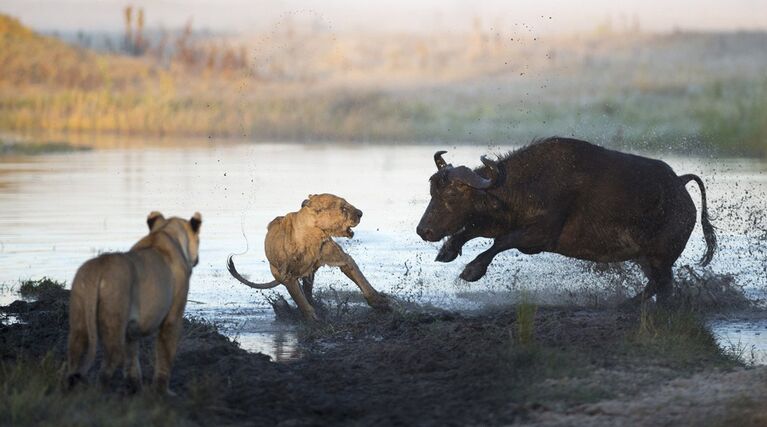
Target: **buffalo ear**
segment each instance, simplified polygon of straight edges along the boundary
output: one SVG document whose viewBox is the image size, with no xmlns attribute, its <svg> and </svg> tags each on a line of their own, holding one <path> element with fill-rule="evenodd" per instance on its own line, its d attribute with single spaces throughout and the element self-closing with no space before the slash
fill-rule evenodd
<svg viewBox="0 0 767 427">
<path fill-rule="evenodd" d="M 200 229 L 202 222 L 201 215 L 199 212 L 195 212 L 191 219 L 189 220 L 192 230 L 196 233 L 198 233 Z"/>
<path fill-rule="evenodd" d="M 160 219 L 164 220 L 164 217 L 160 212 L 156 211 L 152 211 L 148 216 L 146 220 L 150 232 L 153 228 L 153 227 L 159 218 Z"/>
</svg>

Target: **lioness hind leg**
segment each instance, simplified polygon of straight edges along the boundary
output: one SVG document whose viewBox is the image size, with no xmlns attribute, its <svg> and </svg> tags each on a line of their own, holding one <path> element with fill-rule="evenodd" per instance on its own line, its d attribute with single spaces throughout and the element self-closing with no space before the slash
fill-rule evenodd
<svg viewBox="0 0 767 427">
<path fill-rule="evenodd" d="M 82 330 L 73 330 L 69 332 L 68 345 L 68 372 L 65 385 L 66 390 L 71 389 L 80 382 L 84 381 L 88 371 L 92 365 L 94 358 L 87 354 L 88 346 L 88 341 L 87 332 Z"/>
<path fill-rule="evenodd" d="M 162 394 L 174 395 L 169 388 L 169 379 L 174 359 L 176 354 L 178 341 L 181 333 L 182 322 L 181 319 L 175 320 L 166 319 L 161 326 L 156 342 L 155 349 L 154 386 L 156 391 Z"/>
<path fill-rule="evenodd" d="M 318 321 L 318 317 L 313 307 L 308 301 L 297 280 L 293 279 L 284 283 L 288 291 L 292 298 L 296 303 L 306 319 L 310 321 Z"/>
<path fill-rule="evenodd" d="M 315 273 L 312 273 L 301 279 L 303 292 L 305 296 L 311 305 L 315 303 L 313 296 L 313 288 Z"/>
<path fill-rule="evenodd" d="M 116 370 L 122 366 L 125 359 L 125 352 L 126 348 L 125 343 L 124 328 L 122 331 L 110 330 L 104 327 L 108 331 L 101 331 L 103 345 L 104 347 L 104 360 L 102 364 L 100 375 L 100 381 L 102 386 L 107 387 L 112 383 Z"/>
<path fill-rule="evenodd" d="M 126 344 L 126 362 L 124 370 L 127 376 L 129 391 L 133 393 L 140 391 L 142 384 L 142 375 L 139 358 L 139 344 L 138 337 L 131 337 L 129 334 Z"/>
</svg>

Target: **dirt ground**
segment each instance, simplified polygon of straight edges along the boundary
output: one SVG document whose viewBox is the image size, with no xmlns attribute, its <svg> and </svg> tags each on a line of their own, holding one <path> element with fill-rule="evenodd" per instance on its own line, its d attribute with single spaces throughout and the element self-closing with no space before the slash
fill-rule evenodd
<svg viewBox="0 0 767 427">
<path fill-rule="evenodd" d="M 264 355 L 247 353 L 205 321 L 188 319 L 172 377 L 172 388 L 179 396 L 160 399 L 160 411 L 177 413 L 174 423 L 188 425 L 268 425 L 291 426 L 328 425 L 594 425 L 767 425 L 767 368 L 746 367 L 734 356 L 723 353 L 697 317 L 688 313 L 669 312 L 651 308 L 629 312 L 609 308 L 545 307 L 518 305 L 480 313 L 462 314 L 421 307 L 408 307 L 381 314 L 360 306 L 337 316 L 319 328 L 300 327 L 301 359 L 277 364 Z M 68 291 L 45 294 L 36 302 L 18 301 L 0 310 L 23 322 L 0 325 L 1 380 L 9 382 L 7 373 L 13 365 L 51 359 L 58 367 L 63 363 L 66 344 Z M 87 424 L 76 412 L 57 413 L 53 420 L 40 409 L 24 415 L 15 405 L 1 404 L 0 424 L 46 424 L 50 425 Z M 143 345 L 142 361 L 145 377 L 151 378 L 151 339 Z M 120 406 L 141 397 L 126 395 L 119 389 L 107 391 Z M 37 395 L 41 400 L 61 397 L 58 387 L 49 386 Z M 125 417 L 120 425 L 144 425 L 147 420 Z M 78 399 L 79 390 L 60 399 Z M 4 383 L 7 400 L 11 387 Z"/>
</svg>

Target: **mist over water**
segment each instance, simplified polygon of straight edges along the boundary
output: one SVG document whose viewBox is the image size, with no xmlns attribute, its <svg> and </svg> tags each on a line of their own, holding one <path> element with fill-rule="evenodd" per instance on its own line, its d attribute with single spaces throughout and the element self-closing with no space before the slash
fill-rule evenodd
<svg viewBox="0 0 767 427">
<path fill-rule="evenodd" d="M 328 192 L 342 196 L 365 213 L 353 239 L 337 239 L 356 261 L 375 288 L 403 299 L 453 309 L 474 309 L 498 302 L 513 290 L 530 289 L 543 301 L 562 302 L 567 295 L 573 302 L 586 303 L 594 291 L 609 286 L 613 277 L 591 273 L 584 263 L 551 254 L 528 256 L 511 250 L 496 257 L 485 278 L 471 285 L 457 279 L 463 266 L 489 245 L 488 239 L 469 242 L 460 258 L 449 264 L 433 262 L 440 244 L 423 242 L 414 231 L 429 198 L 427 180 L 434 170 L 432 155 L 437 148 L 450 150 L 445 157 L 450 163 L 478 166 L 480 154 L 504 152 L 514 147 L 366 145 L 312 145 L 187 142 L 147 144 L 139 149 L 116 147 L 87 152 L 0 159 L 0 283 L 12 285 L 23 279 L 46 276 L 69 283 L 80 263 L 105 251 L 125 251 L 146 232 L 145 215 L 157 209 L 167 216 L 190 217 L 196 210 L 203 214 L 200 263 L 193 273 L 187 313 L 219 322 L 231 337 L 239 337 L 243 345 L 255 350 L 271 348 L 274 355 L 288 359 L 295 349 L 295 337 L 272 322 L 273 316 L 266 297 L 277 292 L 289 297 L 281 286 L 274 291 L 255 291 L 231 278 L 225 268 L 226 257 L 233 252 L 239 269 L 255 281 L 272 280 L 262 247 L 267 225 L 275 217 L 298 209 L 308 194 Z M 705 180 L 710 209 L 719 233 L 720 249 L 709 269 L 716 273 L 730 274 L 755 297 L 762 295 L 767 283 L 763 207 L 767 185 L 767 162 L 756 160 L 658 156 L 668 162 L 679 174 L 696 173 Z M 316 289 L 357 292 L 356 286 L 338 271 L 326 267 L 317 272 Z M 694 264 L 705 250 L 699 223 L 677 265 Z M 701 200 L 696 186 L 687 187 L 698 207 Z M 7 291 L 0 293 L 3 303 L 15 298 Z"/>
</svg>

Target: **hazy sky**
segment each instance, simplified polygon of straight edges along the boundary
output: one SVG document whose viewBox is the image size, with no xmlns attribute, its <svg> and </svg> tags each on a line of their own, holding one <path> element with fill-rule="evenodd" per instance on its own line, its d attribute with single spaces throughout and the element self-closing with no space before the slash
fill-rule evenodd
<svg viewBox="0 0 767 427">
<path fill-rule="evenodd" d="M 357 30 L 418 31 L 448 30 L 461 31 L 469 29 L 474 16 L 479 17 L 484 28 L 525 24 L 541 32 L 569 32 L 592 29 L 609 18 L 615 26 L 637 19 L 643 29 L 665 31 L 677 28 L 702 30 L 767 29 L 767 0 L 558 0 L 394 0 L 374 2 L 359 0 L 141 0 L 0 0 L 0 12 L 12 14 L 37 30 L 120 30 L 122 26 L 122 8 L 128 5 L 145 8 L 147 27 L 164 26 L 168 28 L 178 27 L 191 17 L 195 28 L 237 31 L 263 31 L 288 16 L 318 21 L 335 31 Z"/>
</svg>

